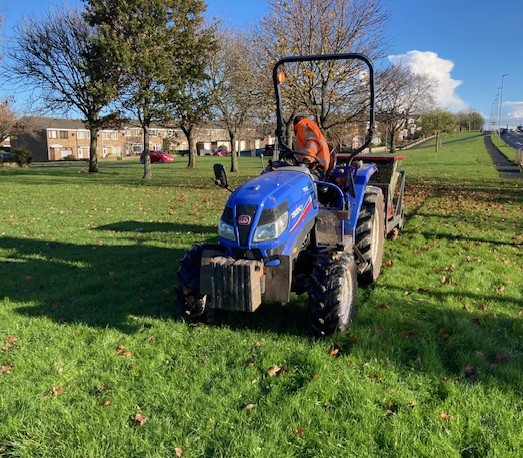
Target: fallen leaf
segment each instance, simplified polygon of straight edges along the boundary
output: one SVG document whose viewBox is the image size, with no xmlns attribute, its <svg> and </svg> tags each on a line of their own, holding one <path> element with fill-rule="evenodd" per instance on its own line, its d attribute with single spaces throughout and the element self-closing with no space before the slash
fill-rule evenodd
<svg viewBox="0 0 523 458">
<path fill-rule="evenodd" d="M 104 383 L 103 383 L 100 385 L 94 390 L 93 395 L 98 395 L 102 393 L 106 388 L 106 384 Z"/>
<path fill-rule="evenodd" d="M 177 458 L 182 458 L 183 454 L 183 449 L 179 447 L 175 448 L 175 454 Z"/>
<path fill-rule="evenodd" d="M 390 259 L 386 261 L 385 266 L 388 267 L 392 267 L 394 263 L 392 259 L 391 261 Z"/>
<path fill-rule="evenodd" d="M 130 357 L 132 356 L 132 352 L 128 351 L 124 345 L 120 345 L 116 351 L 116 354 L 120 356 L 126 357 Z"/>
<path fill-rule="evenodd" d="M 498 365 L 507 363 L 508 359 L 508 357 L 507 353 L 503 352 L 497 352 L 495 358 L 495 364 L 499 364 Z"/>
<path fill-rule="evenodd" d="M 407 404 L 407 408 L 412 409 L 413 409 L 417 406 L 416 403 L 412 402 Z"/>
<path fill-rule="evenodd" d="M 17 342 L 17 338 L 13 336 L 10 336 L 6 338 L 5 341 L 8 345 L 13 345 Z"/>
<path fill-rule="evenodd" d="M 147 418 L 142 414 L 140 413 L 136 413 L 138 414 L 135 414 L 133 418 L 132 418 L 134 423 L 138 426 L 142 426 L 147 422 Z"/>
<path fill-rule="evenodd" d="M 268 369 L 267 374 L 270 376 L 268 377 L 273 377 L 279 374 L 282 368 L 277 365 L 273 365 Z"/>
<path fill-rule="evenodd" d="M 383 303 L 379 305 L 379 308 L 382 309 L 386 309 L 388 308 L 387 304 Z"/>
<path fill-rule="evenodd" d="M 11 371 L 12 367 L 10 364 L 0 365 L 0 373 L 9 373 Z"/>
<path fill-rule="evenodd" d="M 450 284 L 451 282 L 450 278 L 446 276 L 443 276 L 441 279 L 441 284 Z"/>
<path fill-rule="evenodd" d="M 466 311 L 470 313 L 474 310 L 470 307 L 471 306 L 466 305 L 462 308 Z"/>
<path fill-rule="evenodd" d="M 408 339 L 414 340 L 419 338 L 420 336 L 418 332 L 417 331 L 409 330 L 411 331 L 407 331 L 406 334 L 405 334 Z"/>
<path fill-rule="evenodd" d="M 303 428 L 299 427 L 295 429 L 295 433 L 297 436 L 303 438 L 305 434 L 305 430 Z"/>
<path fill-rule="evenodd" d="M 331 346 L 329 352 L 330 356 L 334 357 L 338 357 L 341 356 L 341 346 L 337 343 L 335 343 L 335 344 Z"/>
<path fill-rule="evenodd" d="M 438 330 L 438 334 L 443 340 L 448 341 L 452 340 L 451 339 L 451 333 L 447 330 L 445 328 L 441 328 Z"/>
<path fill-rule="evenodd" d="M 450 422 L 453 418 L 454 417 L 447 412 L 443 411 L 442 413 L 441 411 L 440 417 L 444 420 Z"/>
<path fill-rule="evenodd" d="M 244 408 L 244 409 L 250 411 L 248 410 L 252 410 L 256 408 L 257 406 L 257 404 L 249 403 L 251 404 L 247 404 Z"/>
<path fill-rule="evenodd" d="M 107 407 L 111 405 L 112 405 L 113 402 L 112 399 L 106 399 L 103 403 L 102 405 L 103 407 Z"/>
<path fill-rule="evenodd" d="M 445 271 L 448 272 L 452 272 L 454 271 L 454 267 L 451 263 L 449 266 L 448 264 L 445 268 Z"/>
<path fill-rule="evenodd" d="M 380 380 L 381 378 L 381 376 L 377 374 L 371 374 L 366 377 L 372 380 Z"/>
<path fill-rule="evenodd" d="M 59 396 L 63 394 L 63 390 L 60 386 L 56 386 L 51 388 L 50 393 L 51 394 L 55 396 Z"/>
<path fill-rule="evenodd" d="M 429 291 L 429 289 L 424 287 L 420 287 L 419 289 L 418 287 L 418 292 L 425 293 Z"/>
<path fill-rule="evenodd" d="M 503 293 L 505 290 L 505 285 L 500 285 L 497 289 L 497 290 L 499 293 Z"/>
<path fill-rule="evenodd" d="M 484 310 L 486 309 L 486 305 L 482 303 L 478 303 L 477 305 L 476 303 L 476 307 L 480 310 Z"/>
<path fill-rule="evenodd" d="M 252 367 L 254 364 L 254 358 L 250 357 L 246 360 L 245 365 L 247 367 Z"/>
<path fill-rule="evenodd" d="M 480 376 L 480 374 L 475 367 L 471 364 L 467 364 L 464 371 L 465 373 L 465 377 L 469 380 L 474 382 L 475 381 L 479 380 Z"/>
</svg>

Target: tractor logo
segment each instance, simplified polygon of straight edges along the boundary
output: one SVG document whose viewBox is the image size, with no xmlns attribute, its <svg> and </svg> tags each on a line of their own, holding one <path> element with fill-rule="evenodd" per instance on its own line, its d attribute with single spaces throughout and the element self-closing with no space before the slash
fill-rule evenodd
<svg viewBox="0 0 523 458">
<path fill-rule="evenodd" d="M 251 221 L 251 217 L 248 215 L 240 215 L 238 218 L 238 224 L 243 225 L 250 225 Z"/>
</svg>

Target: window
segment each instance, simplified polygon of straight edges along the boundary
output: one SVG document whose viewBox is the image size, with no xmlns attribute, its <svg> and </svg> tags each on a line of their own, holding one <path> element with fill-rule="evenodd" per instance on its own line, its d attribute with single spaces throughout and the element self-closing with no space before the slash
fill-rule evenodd
<svg viewBox="0 0 523 458">
<path fill-rule="evenodd" d="M 48 138 L 56 139 L 57 137 L 57 131 L 55 130 L 49 130 L 48 133 Z"/>
<path fill-rule="evenodd" d="M 59 132 L 60 136 L 60 139 L 68 139 L 68 131 L 61 131 Z"/>
<path fill-rule="evenodd" d="M 85 130 L 79 130 L 77 134 L 77 137 L 79 140 L 88 139 L 90 138 L 90 132 Z"/>
<path fill-rule="evenodd" d="M 110 136 L 112 140 L 117 140 L 118 138 L 118 132 L 112 132 L 111 131 Z"/>
<path fill-rule="evenodd" d="M 106 140 L 110 139 L 110 132 L 106 131 L 103 131 L 102 133 L 102 137 L 105 141 Z"/>
</svg>

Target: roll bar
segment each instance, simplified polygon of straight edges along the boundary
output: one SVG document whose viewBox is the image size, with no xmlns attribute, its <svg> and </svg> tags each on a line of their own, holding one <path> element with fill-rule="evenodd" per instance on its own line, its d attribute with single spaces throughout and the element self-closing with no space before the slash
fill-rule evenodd
<svg viewBox="0 0 523 458">
<path fill-rule="evenodd" d="M 327 61 L 330 60 L 349 60 L 347 59 L 359 60 L 365 63 L 369 70 L 370 97 L 369 112 L 369 128 L 366 140 L 363 145 L 350 154 L 349 160 L 369 146 L 372 140 L 374 127 L 374 106 L 375 100 L 374 77 L 374 69 L 372 64 L 368 57 L 359 53 L 343 53 L 341 54 L 326 54 L 302 56 L 290 56 L 280 59 L 275 65 L 273 69 L 273 79 L 276 101 L 276 114 L 277 122 L 276 135 L 278 139 L 278 144 L 281 149 L 286 150 L 292 150 L 285 142 L 283 128 L 283 118 L 281 102 L 280 82 L 278 80 L 278 72 L 280 67 L 286 63 L 299 62 Z"/>
</svg>

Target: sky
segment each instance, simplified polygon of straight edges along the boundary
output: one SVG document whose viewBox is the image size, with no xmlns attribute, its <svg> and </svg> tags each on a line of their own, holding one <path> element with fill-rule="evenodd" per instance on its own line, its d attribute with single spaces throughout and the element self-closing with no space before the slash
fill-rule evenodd
<svg viewBox="0 0 523 458">
<path fill-rule="evenodd" d="M 523 123 L 523 61 L 521 57 L 523 48 L 523 0 L 503 0 L 499 3 L 483 0 L 381 0 L 381 5 L 389 13 L 385 35 L 389 42 L 388 59 L 392 62 L 400 61 L 410 66 L 414 72 L 427 73 L 438 81 L 437 105 L 454 112 L 467 109 L 479 111 L 486 120 L 487 127 L 492 121 L 504 127 L 514 127 Z M 223 27 L 244 28 L 254 24 L 269 11 L 266 0 L 207 0 L 208 8 L 206 15 L 210 21 L 214 17 L 219 19 Z M 38 17 L 50 9 L 64 4 L 76 6 L 83 4 L 80 0 L 0 0 L 0 13 L 6 17 L 3 33 L 8 37 L 12 29 L 22 16 Z"/>
</svg>

